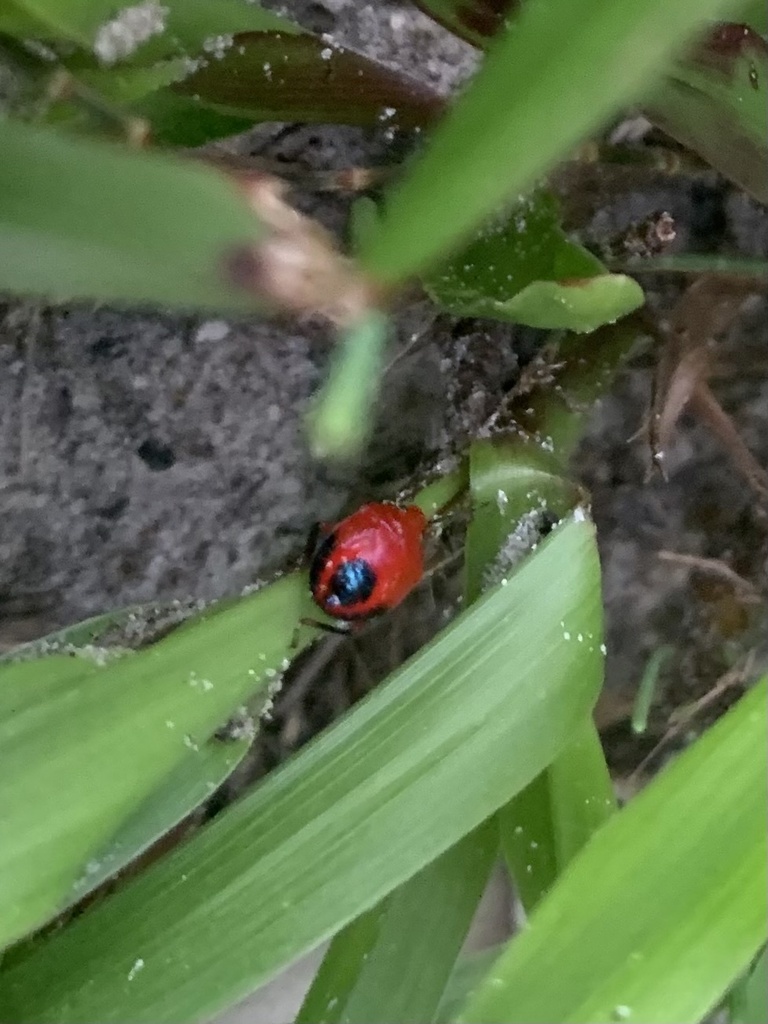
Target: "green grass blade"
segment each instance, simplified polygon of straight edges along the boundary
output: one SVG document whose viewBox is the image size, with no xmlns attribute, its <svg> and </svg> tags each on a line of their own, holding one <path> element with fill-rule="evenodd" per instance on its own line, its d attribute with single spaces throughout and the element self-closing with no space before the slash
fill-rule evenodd
<svg viewBox="0 0 768 1024">
<path fill-rule="evenodd" d="M 526 910 L 531 909 L 597 828 L 608 818 L 615 808 L 612 786 L 598 734 L 590 717 L 576 727 L 570 742 L 547 769 L 497 815 L 502 848 Z M 497 570 L 508 578 L 529 546 L 540 541 L 536 526 L 542 503 L 548 512 L 563 515 L 579 496 L 573 485 L 555 471 L 547 473 L 543 467 L 548 463 L 556 465 L 554 453 L 541 452 L 537 445 L 520 445 L 518 436 L 475 442 L 470 452 L 470 483 L 474 512 L 467 534 L 466 572 L 468 600 L 480 591 L 496 558 Z M 600 623 L 574 628 L 567 616 L 559 620 L 560 641 L 564 646 L 585 645 L 604 654 Z M 542 435 L 549 435 L 554 410 L 559 410 L 562 396 L 553 390 L 546 396 L 537 422 Z M 580 422 L 583 411 L 571 415 Z"/>
<path fill-rule="evenodd" d="M 453 1020 L 466 1002 L 469 994 L 478 987 L 503 950 L 503 945 L 497 945 L 475 953 L 460 957 L 448 981 L 435 1018 L 435 1024 L 446 1024 Z"/>
<path fill-rule="evenodd" d="M 54 915 L 85 868 L 133 812 L 190 752 L 190 745 L 202 745 L 214 731 L 248 696 L 266 688 L 286 655 L 305 580 L 290 576 L 227 609 L 209 611 L 202 620 L 183 627 L 152 647 L 101 667 L 84 657 L 53 657 L 0 666 L 0 819 L 3 823 L 3 841 L 0 847 L 0 947 L 13 942 Z"/>
<path fill-rule="evenodd" d="M 622 811 L 600 829 L 533 914 L 529 928 L 513 940 L 458 1018 L 462 1022 L 543 1024 L 600 1024 L 619 1020 L 658 1024 L 696 1024 L 713 1008 L 765 942 L 768 929 L 768 895 L 765 884 L 768 755 L 764 713 L 768 687 L 765 679 Z"/>
<path fill-rule="evenodd" d="M 297 1024 L 339 1024 L 343 1021 L 353 1021 L 357 1024 L 423 1024 L 433 1019 L 493 865 L 498 845 L 495 824 L 487 821 L 334 938 L 297 1019 Z"/>
<path fill-rule="evenodd" d="M 648 659 L 638 686 L 631 718 L 631 725 L 633 732 L 637 735 L 642 735 L 647 729 L 648 719 L 655 696 L 659 675 L 665 663 L 674 652 L 674 648 L 670 645 L 662 645 L 655 650 Z"/>
<path fill-rule="evenodd" d="M 266 232 L 232 184 L 212 169 L 152 154 L 132 152 L 114 146 L 68 139 L 50 130 L 42 130 L 5 120 L 0 123 L 0 290 L 41 296 L 57 301 L 85 298 L 122 302 L 153 302 L 203 308 L 254 309 L 258 299 L 229 278 L 228 268 L 236 255 L 257 244 Z"/>
<path fill-rule="evenodd" d="M 524 907 L 529 913 L 593 834 L 615 811 L 616 801 L 599 737 L 591 718 L 577 728 L 572 742 L 538 778 L 499 812 L 498 817 L 502 848 Z"/>
<path fill-rule="evenodd" d="M 425 269 L 462 240 L 501 203 L 524 192 L 572 146 L 651 85 L 653 78 L 694 29 L 730 6 L 726 0 L 644 0 L 582 0 L 528 0 L 510 30 L 496 39 L 481 71 L 437 129 L 425 154 L 415 162 L 401 185 L 392 191 L 382 218 L 363 241 L 362 262 L 378 280 L 393 284 Z"/>
<path fill-rule="evenodd" d="M 184 846 L 107 901 L 88 912 L 0 979 L 0 1019 L 76 1021 L 170 1021 L 206 1019 L 241 997 L 377 903 L 501 807 L 553 759 L 596 699 L 601 673 L 600 653 L 586 645 L 562 645 L 559 621 L 566 616 L 583 629 L 600 617 L 599 567 L 592 525 L 582 520 L 565 524 L 530 558 L 509 583 L 481 599 L 352 712 Z M 215 657 L 227 658 L 226 645 Z"/>
</svg>

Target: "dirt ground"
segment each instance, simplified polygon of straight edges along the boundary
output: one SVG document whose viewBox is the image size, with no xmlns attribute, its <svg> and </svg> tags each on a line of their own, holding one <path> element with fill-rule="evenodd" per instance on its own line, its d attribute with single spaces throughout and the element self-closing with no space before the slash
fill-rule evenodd
<svg viewBox="0 0 768 1024">
<path fill-rule="evenodd" d="M 309 526 L 373 496 L 390 496 L 419 469 L 449 454 L 493 410 L 542 341 L 540 332 L 445 317 L 418 296 L 398 313 L 392 354 L 403 353 L 386 374 L 374 442 L 360 467 L 343 472 L 312 463 L 305 444 L 304 415 L 326 367 L 333 336 L 323 325 L 86 308 L 51 309 L 9 301 L 0 307 L 0 646 L 9 646 L 94 613 L 136 602 L 230 595 L 300 555 Z M 768 518 L 759 501 L 722 446 L 702 422 L 684 416 L 668 461 L 669 480 L 646 480 L 647 453 L 636 435 L 648 410 L 653 360 L 646 351 L 630 362 L 596 412 L 573 465 L 591 494 L 603 565 L 608 647 L 606 697 L 600 711 L 609 758 L 618 778 L 625 780 L 668 729 L 671 714 L 701 698 L 754 650 L 753 672 L 768 661 Z M 450 572 L 419 590 L 404 609 L 353 642 L 332 638 L 298 666 L 257 745 L 246 774 L 262 774 L 344 710 L 434 631 L 453 592 Z M 594 238 L 657 208 L 669 209 L 678 224 L 681 248 L 768 257 L 768 215 L 713 175 L 698 180 L 638 180 L 604 198 L 585 234 Z M 351 7 L 347 0 L 300 5 L 306 24 L 397 64 L 446 91 L 472 71 L 474 54 L 420 16 L 395 4 Z M 715 392 L 757 461 L 768 467 L 768 303 L 755 295 L 720 344 Z M 311 170 L 391 160 L 392 144 L 381 131 L 270 126 L 252 133 L 244 150 L 301 163 Z M 634 736 L 626 721 L 648 658 L 662 646 L 668 647 L 646 735 Z M 679 749 L 739 694 L 738 680 L 681 728 L 665 751 Z M 306 194 L 301 204 L 343 232 L 345 201 Z M 720 561 L 744 579 L 741 585 L 711 566 L 705 570 L 658 557 L 661 551 Z M 650 300 L 662 310 L 671 308 L 681 285 L 652 281 Z M 245 780 L 242 776 L 219 799 L 228 800 Z"/>
</svg>

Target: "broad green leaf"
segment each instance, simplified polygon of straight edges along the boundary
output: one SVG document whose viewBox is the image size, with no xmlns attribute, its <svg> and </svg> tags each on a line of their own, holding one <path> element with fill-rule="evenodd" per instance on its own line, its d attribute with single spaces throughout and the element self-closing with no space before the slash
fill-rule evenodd
<svg viewBox="0 0 768 1024">
<path fill-rule="evenodd" d="M 212 59 L 173 87 L 174 91 L 226 115 L 246 118 L 253 122 L 299 120 L 405 128 L 429 123 L 443 110 L 443 98 L 417 81 L 350 50 L 338 47 L 310 34 L 286 35 L 280 32 L 253 32 L 236 35 L 220 60 Z"/>
<path fill-rule="evenodd" d="M 175 768 L 120 827 L 104 848 L 89 860 L 82 875 L 75 881 L 64 906 L 77 902 L 139 857 L 164 835 L 201 805 L 231 774 L 243 759 L 251 744 L 250 737 L 223 740 L 211 739 L 200 747 L 192 741 L 188 753 Z"/>
<path fill-rule="evenodd" d="M 240 0 L 197 0 L 193 3 L 176 2 L 169 5 L 167 37 L 187 54 L 201 53 L 211 55 L 207 58 L 215 62 L 231 46 L 233 37 L 239 34 L 252 32 L 281 33 L 284 38 L 304 33 L 300 26 L 288 18 L 266 9 L 253 0 L 243 4 Z"/>
<path fill-rule="evenodd" d="M 423 156 L 415 161 L 401 184 L 391 191 L 382 217 L 363 242 L 362 263 L 382 283 L 396 283 L 435 264 L 449 249 L 453 249 L 503 202 L 530 190 L 536 180 L 584 136 L 651 86 L 652 77 L 705 20 L 728 8 L 728 0 L 648 0 L 639 4 L 631 0 L 586 0 L 575 5 L 571 0 L 528 0 L 511 29 L 498 37 L 481 70 L 436 130 Z"/>
<path fill-rule="evenodd" d="M 457 1019 L 463 1022 L 547 1024 L 601 1024 L 619 1020 L 658 1024 L 695 1024 L 708 1014 L 766 941 L 768 929 L 768 895 L 765 884 L 768 759 L 765 710 L 768 687 L 764 680 L 596 834 L 532 915 L 529 926 L 512 941 Z"/>
<path fill-rule="evenodd" d="M 58 301 L 86 298 L 123 302 L 155 302 L 202 308 L 245 309 L 256 306 L 256 298 L 235 281 L 230 268 L 237 256 L 257 244 L 265 231 L 231 183 L 211 169 L 158 156 L 129 152 L 112 146 L 73 140 L 6 120 L 0 123 L 0 290 L 35 295 Z"/>
<path fill-rule="evenodd" d="M 354 1020 L 355 1024 L 423 1024 L 433 1019 L 487 881 L 498 849 L 496 830 L 492 820 L 471 833 L 335 937 L 297 1018 L 297 1024 L 337 1024 Z"/>
<path fill-rule="evenodd" d="M 560 527 L 510 581 L 477 602 L 449 628 L 339 722 L 181 848 L 46 942 L 0 980 L 0 1019 L 76 1021 L 171 1021 L 208 1019 L 360 915 L 470 832 L 532 779 L 557 753 L 594 701 L 599 686 L 600 654 L 586 645 L 563 645 L 558 622 L 566 616 L 584 631 L 600 628 L 599 569 L 592 526 L 583 520 Z M 215 656 L 223 662 L 230 652 L 217 649 Z"/>
<path fill-rule="evenodd" d="M 697 153 L 721 173 L 735 182 L 763 203 L 768 203 L 768 137 L 765 114 L 768 105 L 768 43 L 757 32 L 742 24 L 720 24 L 685 60 L 678 60 L 643 106 L 647 116 L 667 133 Z"/>
<path fill-rule="evenodd" d="M 591 718 L 575 729 L 572 741 L 541 775 L 499 812 L 498 817 L 502 846 L 519 895 L 526 911 L 530 912 L 591 837 L 616 810 L 616 799 L 598 734 Z"/>
<path fill-rule="evenodd" d="M 585 333 L 591 332 L 606 323 L 612 323 L 641 306 L 644 301 L 644 294 L 639 284 L 627 275 L 606 273 L 588 278 L 533 282 L 511 299 L 503 304 L 504 319 L 534 327 L 550 329 L 564 329 Z"/>
<path fill-rule="evenodd" d="M 127 819 L 189 754 L 194 745 L 202 745 L 214 731 L 248 696 L 264 690 L 278 672 L 289 645 L 305 580 L 297 575 L 282 580 L 231 607 L 207 612 L 203 620 L 181 628 L 154 646 L 101 667 L 86 657 L 52 657 L 0 666 L 0 817 L 5 831 L 0 854 L 0 946 L 7 945 L 43 923 L 59 909 L 77 878 Z"/>
<path fill-rule="evenodd" d="M 426 289 L 439 304 L 455 315 L 484 317 L 527 324 L 535 327 L 589 332 L 608 322 L 612 322 L 641 305 L 644 299 L 641 287 L 628 276 L 608 274 L 600 262 L 582 247 L 569 240 L 559 225 L 558 206 L 551 196 L 540 192 L 517 204 L 511 213 L 486 226 L 478 236 L 424 279 Z"/>
</svg>

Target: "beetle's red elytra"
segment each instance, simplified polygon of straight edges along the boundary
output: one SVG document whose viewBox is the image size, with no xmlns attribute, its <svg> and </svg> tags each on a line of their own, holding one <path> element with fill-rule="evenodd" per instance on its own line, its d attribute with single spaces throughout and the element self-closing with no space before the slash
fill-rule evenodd
<svg viewBox="0 0 768 1024">
<path fill-rule="evenodd" d="M 387 502 L 372 502 L 363 506 L 329 530 L 321 531 L 321 538 L 310 563 L 310 587 L 314 601 L 327 614 L 337 619 L 347 621 L 361 620 L 397 606 L 422 579 L 424 568 L 423 541 L 428 521 L 421 509 L 414 505 L 403 507 Z"/>
</svg>

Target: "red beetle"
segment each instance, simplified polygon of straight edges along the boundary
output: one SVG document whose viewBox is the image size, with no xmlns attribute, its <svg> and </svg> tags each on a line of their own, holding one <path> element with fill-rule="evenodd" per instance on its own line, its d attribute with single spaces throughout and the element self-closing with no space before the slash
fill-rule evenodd
<svg viewBox="0 0 768 1024">
<path fill-rule="evenodd" d="M 400 507 L 388 502 L 373 502 L 365 505 L 339 523 L 324 535 L 315 551 L 310 564 L 310 588 L 315 602 L 327 614 L 338 619 L 348 621 L 364 619 L 398 605 L 422 579 L 424 565 L 423 538 L 427 523 L 424 513 L 416 506 Z"/>
</svg>

